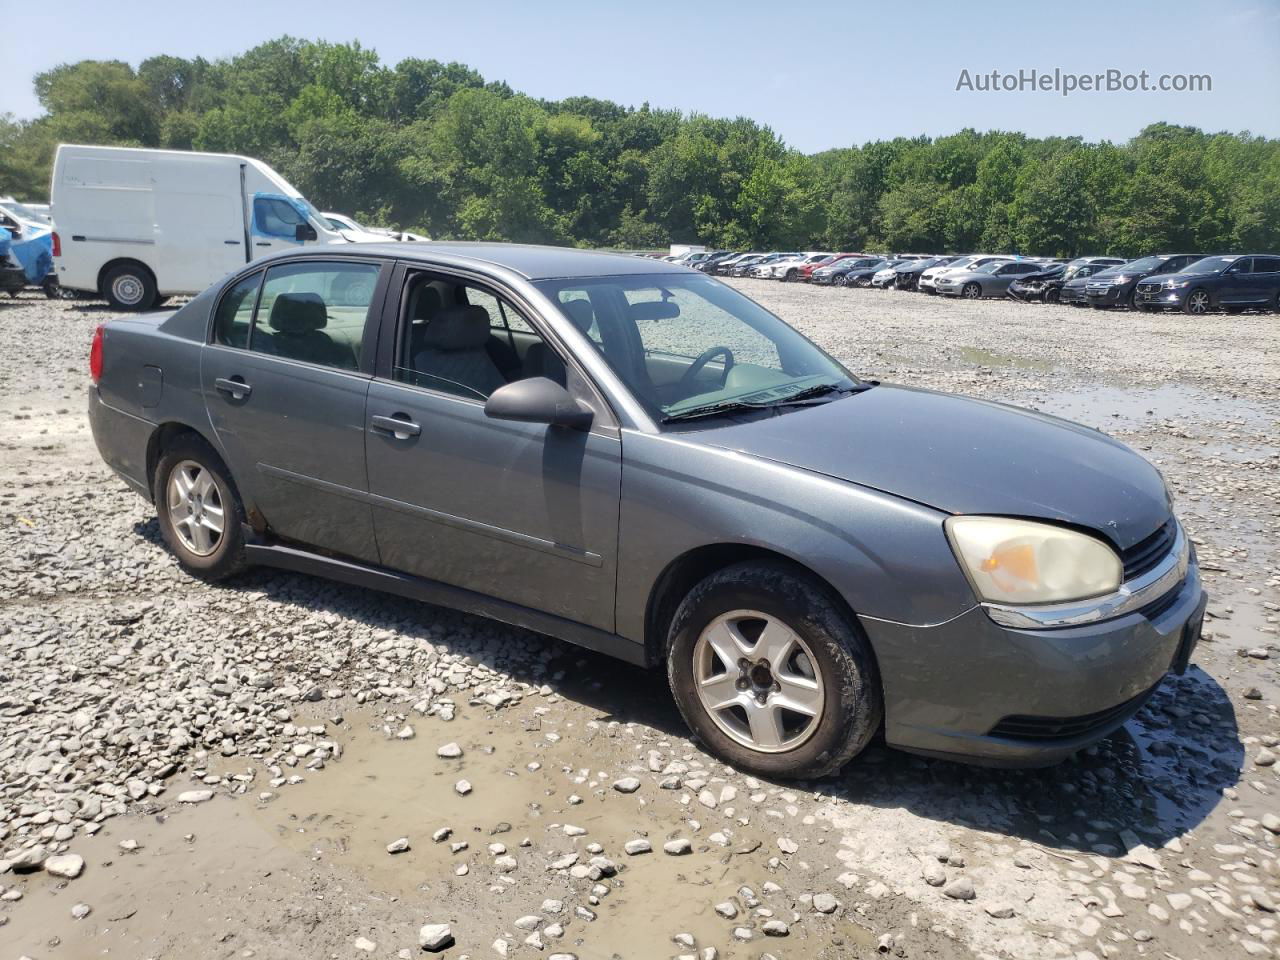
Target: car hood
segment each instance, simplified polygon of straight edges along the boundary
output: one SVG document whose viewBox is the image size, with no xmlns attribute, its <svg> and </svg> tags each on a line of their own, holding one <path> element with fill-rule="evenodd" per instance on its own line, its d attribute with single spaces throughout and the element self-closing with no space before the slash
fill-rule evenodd
<svg viewBox="0 0 1280 960">
<path fill-rule="evenodd" d="M 1162 476 L 1150 463 L 1128 447 L 1098 431 L 1065 420 L 996 403 L 906 387 L 878 386 L 837 401 L 735 423 L 723 423 L 698 434 L 699 440 L 715 446 L 785 464 L 892 494 L 953 514 L 987 514 L 1050 520 L 1091 529 L 1122 550 L 1150 535 L 1168 520 L 1171 510 Z"/>
</svg>

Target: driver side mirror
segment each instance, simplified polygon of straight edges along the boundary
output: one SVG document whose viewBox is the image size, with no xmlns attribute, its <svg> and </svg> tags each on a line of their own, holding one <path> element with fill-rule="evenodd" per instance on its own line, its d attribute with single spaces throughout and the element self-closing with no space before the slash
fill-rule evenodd
<svg viewBox="0 0 1280 960">
<path fill-rule="evenodd" d="M 299 242 L 315 241 L 318 237 L 317 232 L 311 224 L 307 223 L 297 224 L 295 231 L 295 239 Z"/>
<path fill-rule="evenodd" d="M 594 414 L 588 407 L 573 398 L 566 388 L 545 377 L 535 377 L 520 380 L 504 385 L 493 392 L 486 401 L 484 409 L 486 416 L 496 419 L 546 424 L 580 430 L 590 429 Z"/>
</svg>

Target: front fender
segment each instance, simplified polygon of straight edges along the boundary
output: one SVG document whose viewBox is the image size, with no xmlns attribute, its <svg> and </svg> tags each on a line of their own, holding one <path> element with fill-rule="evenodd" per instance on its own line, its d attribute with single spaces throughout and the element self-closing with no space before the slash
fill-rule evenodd
<svg viewBox="0 0 1280 960">
<path fill-rule="evenodd" d="M 947 543 L 943 528 L 945 512 L 797 468 L 698 443 L 685 437 L 624 431 L 617 609 L 618 632 L 629 639 L 644 641 L 646 612 L 652 587 L 671 562 L 689 551 L 712 544 L 737 544 L 769 550 L 798 562 L 832 585 L 858 615 L 917 625 L 942 623 L 973 607 L 974 596 Z"/>
</svg>

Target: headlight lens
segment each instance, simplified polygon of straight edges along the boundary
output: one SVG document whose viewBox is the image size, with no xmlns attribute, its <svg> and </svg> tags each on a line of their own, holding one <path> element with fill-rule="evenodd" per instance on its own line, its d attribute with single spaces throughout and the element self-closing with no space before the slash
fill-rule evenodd
<svg viewBox="0 0 1280 960">
<path fill-rule="evenodd" d="M 1122 582 L 1123 566 L 1117 553 L 1099 539 L 1061 527 L 1036 522 L 994 517 L 950 517 L 945 524 L 946 532 L 956 554 L 980 597 L 991 602 L 1018 604 L 1040 604 L 1084 599 L 1116 592 Z"/>
</svg>

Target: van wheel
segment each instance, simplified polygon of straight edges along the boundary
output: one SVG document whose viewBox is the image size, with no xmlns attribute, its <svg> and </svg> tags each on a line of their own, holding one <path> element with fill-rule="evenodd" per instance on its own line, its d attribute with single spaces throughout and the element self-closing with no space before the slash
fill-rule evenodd
<svg viewBox="0 0 1280 960">
<path fill-rule="evenodd" d="M 201 438 L 189 435 L 178 438 L 164 451 L 156 468 L 153 484 L 153 497 L 163 538 L 186 571 L 204 580 L 221 580 L 240 572 L 246 565 L 242 530 L 243 510 L 224 464 L 213 449 Z"/>
<path fill-rule="evenodd" d="M 734 565 L 708 577 L 691 590 L 676 612 L 669 632 L 668 679 L 674 698 L 688 726 L 713 754 L 739 769 L 767 777 L 812 778 L 834 773 L 863 749 L 880 726 L 882 697 L 874 658 L 867 639 L 826 587 L 784 563 L 753 562 Z"/>
<path fill-rule="evenodd" d="M 127 263 L 115 266 L 108 271 L 103 280 L 103 295 L 113 307 L 123 310 L 146 310 L 153 306 L 157 298 L 156 284 L 149 271 L 140 265 Z"/>
</svg>

